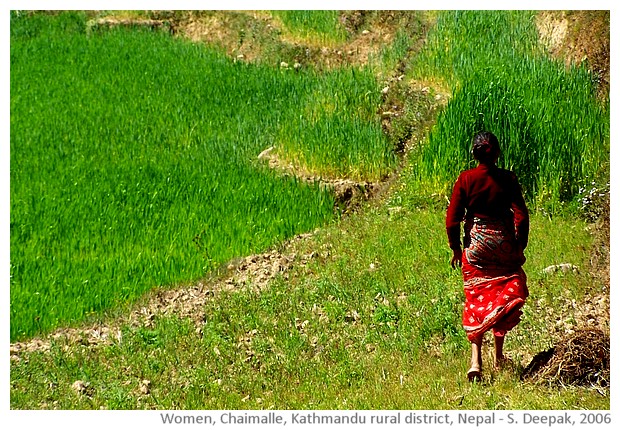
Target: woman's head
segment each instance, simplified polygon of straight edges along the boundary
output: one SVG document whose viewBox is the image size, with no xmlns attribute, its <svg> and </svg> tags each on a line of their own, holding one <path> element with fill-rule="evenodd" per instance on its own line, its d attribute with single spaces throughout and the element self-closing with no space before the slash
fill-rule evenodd
<svg viewBox="0 0 620 430">
<path fill-rule="evenodd" d="M 487 131 L 482 131 L 475 135 L 472 141 L 472 155 L 479 162 L 487 164 L 494 164 L 500 156 L 500 149 L 497 137 L 493 134 Z"/>
</svg>

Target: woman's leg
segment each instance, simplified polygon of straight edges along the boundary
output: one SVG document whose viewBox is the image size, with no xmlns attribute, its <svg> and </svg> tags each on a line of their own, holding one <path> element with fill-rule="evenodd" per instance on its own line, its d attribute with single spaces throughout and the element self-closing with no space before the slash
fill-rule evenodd
<svg viewBox="0 0 620 430">
<path fill-rule="evenodd" d="M 505 336 L 501 335 L 494 334 L 495 347 L 495 351 L 494 364 L 496 369 L 501 367 L 505 363 L 506 359 L 503 353 L 503 348 Z"/>
<path fill-rule="evenodd" d="M 470 368 L 467 374 L 469 381 L 479 380 L 481 378 L 482 364 L 482 336 L 479 337 L 471 342 L 472 348 L 471 362 Z"/>
</svg>

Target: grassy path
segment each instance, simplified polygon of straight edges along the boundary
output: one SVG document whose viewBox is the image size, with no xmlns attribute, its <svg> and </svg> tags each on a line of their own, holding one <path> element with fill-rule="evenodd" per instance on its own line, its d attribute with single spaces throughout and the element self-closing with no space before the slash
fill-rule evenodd
<svg viewBox="0 0 620 430">
<path fill-rule="evenodd" d="M 73 408 L 268 409 L 608 409 L 610 392 L 604 387 L 565 387 L 521 381 L 518 376 L 534 355 L 566 336 L 572 330 L 590 325 L 580 311 L 590 298 L 604 294 L 606 289 L 589 271 L 588 264 L 592 240 L 586 224 L 567 219 L 535 217 L 526 267 L 531 291 L 523 322 L 507 339 L 507 349 L 515 367 L 501 372 L 487 371 L 484 383 L 476 387 L 465 382 L 468 347 L 460 328 L 461 287 L 459 274 L 449 269 L 447 249 L 436 244 L 443 243 L 442 210 L 406 208 L 396 209 L 388 200 L 335 225 L 293 243 L 282 255 L 296 254 L 304 264 L 294 264 L 259 289 L 253 281 L 217 291 L 217 284 L 203 284 L 202 289 L 216 292 L 203 301 L 201 318 L 182 314 L 182 306 L 169 313 L 143 314 L 137 323 L 121 319 L 108 342 L 89 342 L 87 335 L 51 339 L 49 349 L 15 354 L 11 361 L 11 405 L 15 408 Z M 580 273 L 544 275 L 544 266 L 567 261 L 582 268 Z M 608 317 L 595 322 L 603 330 Z M 570 229 L 571 235 L 558 234 Z"/>
</svg>

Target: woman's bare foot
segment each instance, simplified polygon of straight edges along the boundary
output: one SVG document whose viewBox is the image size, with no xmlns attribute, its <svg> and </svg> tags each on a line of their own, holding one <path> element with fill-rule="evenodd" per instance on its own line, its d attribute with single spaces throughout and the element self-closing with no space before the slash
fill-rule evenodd
<svg viewBox="0 0 620 430">
<path fill-rule="evenodd" d="M 480 367 L 476 366 L 472 366 L 468 371 L 467 373 L 467 377 L 470 383 L 471 382 L 476 382 L 481 380 L 482 376 L 482 375 Z"/>
<path fill-rule="evenodd" d="M 512 360 L 507 357 L 503 355 L 500 357 L 495 357 L 494 364 L 494 368 L 497 370 L 501 370 L 511 366 L 512 364 Z"/>
</svg>

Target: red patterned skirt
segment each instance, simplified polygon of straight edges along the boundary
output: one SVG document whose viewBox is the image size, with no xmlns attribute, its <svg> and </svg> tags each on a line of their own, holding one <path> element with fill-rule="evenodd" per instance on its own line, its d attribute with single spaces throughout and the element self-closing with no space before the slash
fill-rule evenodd
<svg viewBox="0 0 620 430">
<path fill-rule="evenodd" d="M 529 294 L 526 281 L 526 275 L 522 268 L 525 258 L 515 239 L 514 228 L 511 223 L 495 220 L 483 220 L 475 218 L 465 222 L 465 246 L 462 262 L 462 270 L 464 282 L 465 302 L 463 314 L 463 326 L 470 342 L 480 338 L 486 331 L 492 330 L 495 336 L 502 336 L 519 323 L 522 313 L 521 309 Z"/>
</svg>

